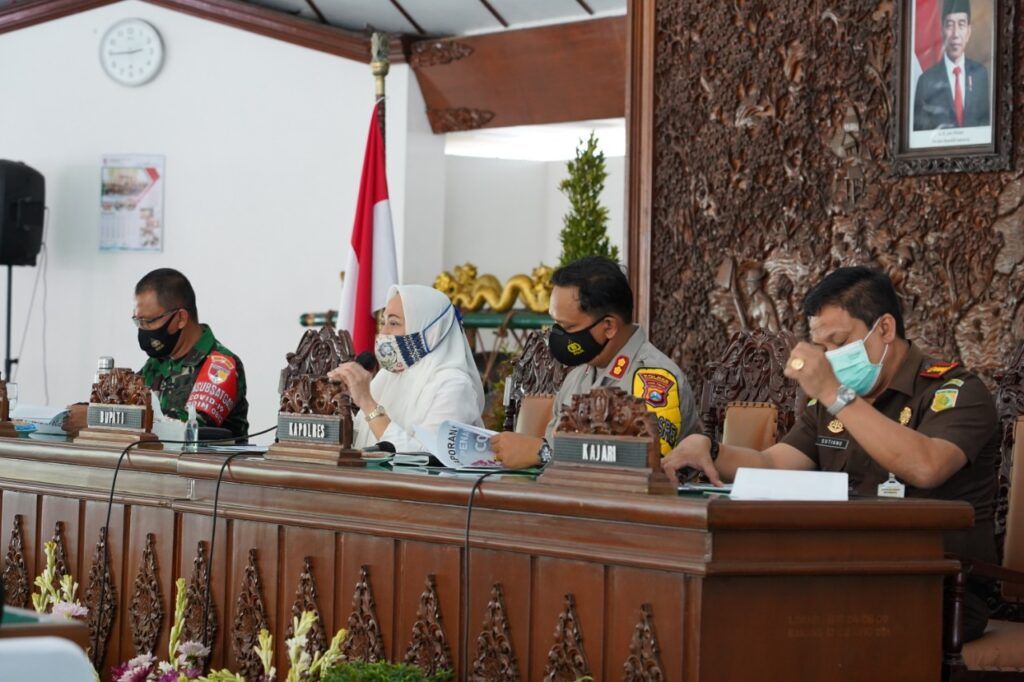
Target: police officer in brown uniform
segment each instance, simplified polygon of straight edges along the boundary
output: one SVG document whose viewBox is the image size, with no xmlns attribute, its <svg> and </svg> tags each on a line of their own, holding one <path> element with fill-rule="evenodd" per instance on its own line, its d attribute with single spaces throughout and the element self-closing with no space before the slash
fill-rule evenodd
<svg viewBox="0 0 1024 682">
<path fill-rule="evenodd" d="M 801 419 L 781 441 L 762 452 L 712 443 L 706 436 L 695 435 L 683 440 L 662 462 L 670 476 L 685 466 L 700 469 L 716 484 L 733 478 L 738 467 L 750 467 L 847 472 L 852 494 L 868 496 L 915 497 L 967 501 L 975 508 L 974 528 L 947 534 L 946 551 L 990 562 L 995 560 L 993 515 L 996 485 L 994 468 L 1000 442 L 997 413 L 989 391 L 978 377 L 952 362 L 936 362 L 906 339 L 899 302 L 890 279 L 883 273 L 861 266 L 836 269 L 807 294 L 803 308 L 809 322 L 811 343 L 799 343 L 792 351 L 784 374 L 797 381 L 811 400 Z M 982 635 L 988 618 L 982 583 L 968 581 L 964 627 L 966 641 Z"/>
</svg>

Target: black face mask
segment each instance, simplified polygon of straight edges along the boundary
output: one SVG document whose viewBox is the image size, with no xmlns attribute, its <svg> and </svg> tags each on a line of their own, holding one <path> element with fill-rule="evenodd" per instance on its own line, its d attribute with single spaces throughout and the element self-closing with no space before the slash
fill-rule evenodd
<svg viewBox="0 0 1024 682">
<path fill-rule="evenodd" d="M 138 329 L 138 340 L 140 348 L 152 358 L 161 359 L 169 357 L 173 351 L 181 334 L 181 330 L 174 332 L 168 332 L 169 326 L 177 315 L 172 315 L 165 324 L 156 329 L 150 330 Z"/>
<path fill-rule="evenodd" d="M 608 338 L 601 342 L 596 341 L 590 331 L 606 318 L 602 317 L 583 329 L 571 333 L 566 331 L 561 325 L 556 324 L 552 326 L 548 339 L 548 345 L 552 355 L 556 360 L 567 366 L 577 366 L 589 362 L 598 356 L 608 343 Z"/>
</svg>

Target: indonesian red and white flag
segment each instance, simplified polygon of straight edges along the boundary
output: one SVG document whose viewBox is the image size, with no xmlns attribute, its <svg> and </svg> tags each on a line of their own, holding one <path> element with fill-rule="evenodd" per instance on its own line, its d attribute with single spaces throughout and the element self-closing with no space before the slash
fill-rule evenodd
<svg viewBox="0 0 1024 682">
<path fill-rule="evenodd" d="M 941 15 L 943 0 L 915 0 L 912 4 L 914 35 L 913 54 L 911 60 L 911 79 L 912 89 L 910 101 L 914 102 L 914 92 L 918 78 L 931 67 L 942 59 L 943 51 L 943 42 L 941 30 Z"/>
<path fill-rule="evenodd" d="M 350 330 L 355 352 L 372 351 L 377 327 L 374 312 L 385 307 L 388 288 L 398 283 L 396 249 L 386 179 L 384 142 L 378 122 L 378 104 L 373 110 L 365 153 L 355 218 L 351 236 L 338 316 L 338 328 Z"/>
</svg>

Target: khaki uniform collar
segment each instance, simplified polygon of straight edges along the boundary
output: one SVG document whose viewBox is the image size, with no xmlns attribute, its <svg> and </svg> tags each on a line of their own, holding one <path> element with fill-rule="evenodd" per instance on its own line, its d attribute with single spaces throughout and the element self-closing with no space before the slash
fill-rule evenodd
<svg viewBox="0 0 1024 682">
<path fill-rule="evenodd" d="M 617 379 L 622 377 L 615 377 L 612 372 L 616 366 L 616 361 L 621 357 L 626 357 L 631 365 L 635 356 L 647 339 L 644 331 L 639 325 L 634 325 L 634 329 L 633 333 L 627 342 L 611 360 L 607 366 L 598 370 L 601 376 L 610 376 Z"/>
<path fill-rule="evenodd" d="M 909 346 L 905 358 L 894 376 L 887 389 L 897 391 L 911 397 L 915 394 L 914 390 L 917 376 L 921 370 L 921 365 L 926 361 L 923 352 L 912 342 L 908 342 Z"/>
</svg>

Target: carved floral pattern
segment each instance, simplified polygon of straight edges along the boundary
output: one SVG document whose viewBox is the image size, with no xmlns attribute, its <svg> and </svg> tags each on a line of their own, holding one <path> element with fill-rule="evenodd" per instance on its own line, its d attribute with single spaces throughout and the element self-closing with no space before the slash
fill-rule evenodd
<svg viewBox="0 0 1024 682">
<path fill-rule="evenodd" d="M 14 607 L 27 608 L 30 604 L 30 582 L 25 557 L 22 525 L 23 521 L 22 515 L 14 515 L 12 529 L 5 559 L 3 574 L 4 591 L 6 604 Z"/>
<path fill-rule="evenodd" d="M 573 594 L 565 594 L 565 606 L 559 617 L 554 636 L 556 641 L 548 653 L 548 661 L 544 675 L 544 682 L 574 681 L 591 674 L 584 647 Z"/>
<path fill-rule="evenodd" d="M 140 655 L 154 652 L 163 622 L 164 610 L 159 581 L 155 549 L 155 536 L 151 533 L 147 533 L 140 569 L 135 579 L 132 598 L 129 607 L 129 624 L 136 655 Z"/>
<path fill-rule="evenodd" d="M 630 653 L 624 665 L 623 682 L 663 682 L 666 678 L 660 659 L 658 645 L 654 630 L 651 606 L 645 603 L 641 607 L 641 617 L 635 628 L 629 649 Z"/>
<path fill-rule="evenodd" d="M 445 65 L 465 58 L 473 54 L 474 50 L 471 46 L 452 40 L 425 40 L 416 42 L 412 45 L 409 63 L 412 68 L 417 69 Z"/>
<path fill-rule="evenodd" d="M 51 539 L 55 544 L 55 572 L 53 582 L 54 588 L 59 590 L 60 582 L 62 577 L 70 573 L 68 554 L 64 538 L 64 524 L 60 521 L 56 521 L 53 536 Z"/>
<path fill-rule="evenodd" d="M 317 331 L 310 329 L 305 332 L 295 352 L 286 355 L 287 365 L 281 372 L 279 391 L 281 398 L 280 412 L 295 414 L 308 414 L 350 417 L 352 404 L 348 390 L 342 383 L 330 382 L 326 377 L 328 372 L 341 364 L 352 360 L 354 356 L 350 333 L 345 330 L 337 331 L 329 324 Z"/>
<path fill-rule="evenodd" d="M 100 527 L 100 535 L 93 556 L 88 577 L 88 586 L 86 590 L 84 604 L 88 610 L 87 621 L 90 639 L 90 659 L 95 669 L 102 669 L 108 642 L 117 610 L 117 596 L 110 568 L 106 528 Z"/>
<path fill-rule="evenodd" d="M 431 676 L 439 671 L 453 669 L 450 649 L 444 631 L 434 575 L 427 575 L 425 590 L 421 596 L 416 620 L 413 626 L 412 640 L 404 658 L 405 663 L 415 665 Z"/>
<path fill-rule="evenodd" d="M 720 357 L 732 333 L 757 327 L 789 329 L 801 337 L 806 330 L 800 303 L 810 287 L 838 265 L 866 264 L 882 268 L 891 275 L 904 307 L 908 336 L 939 360 L 959 360 L 989 381 L 1024 333 L 1024 174 L 1018 162 L 1015 172 L 893 177 L 889 139 L 893 108 L 890 84 L 895 61 L 894 3 L 862 0 L 793 3 L 697 1 L 656 3 L 655 26 L 653 145 L 657 151 L 653 172 L 650 317 L 652 342 L 676 360 L 697 387 L 708 377 L 707 361 Z M 1016 149 L 1024 148 L 1024 118 L 1018 115 L 1012 129 Z M 1024 63 L 1024 41 L 1016 39 L 1014 64 Z M 1024 107 L 1024 90 L 1015 87 L 1016 111 Z M 1017 11 L 1016 35 L 1024 35 L 1024 13 Z"/>
<path fill-rule="evenodd" d="M 599 387 L 586 394 L 580 394 L 573 396 L 570 408 L 563 411 L 556 430 L 561 432 L 639 437 L 659 439 L 656 416 L 647 409 L 644 401 L 629 394 L 617 387 Z"/>
<path fill-rule="evenodd" d="M 382 634 L 375 610 L 375 604 L 369 579 L 369 567 L 363 564 L 360 571 L 360 576 L 355 589 L 352 604 L 353 610 L 347 621 L 348 634 L 344 642 L 343 652 L 347 660 L 354 661 L 375 662 L 384 660 L 384 646 Z"/>
<path fill-rule="evenodd" d="M 93 384 L 90 399 L 90 403 L 114 405 L 145 406 L 150 404 L 150 391 L 141 375 L 128 368 L 114 368 L 108 373 L 101 375 L 97 383 Z"/>
<path fill-rule="evenodd" d="M 197 545 L 196 555 L 193 561 L 193 570 L 187 586 L 187 604 L 184 621 L 183 632 L 183 641 L 189 641 L 212 642 L 216 641 L 217 622 L 216 615 L 216 605 L 212 597 L 210 600 L 205 633 L 203 626 L 203 615 L 206 607 L 208 575 L 211 568 L 206 552 L 206 543 L 199 541 Z"/>
<path fill-rule="evenodd" d="M 513 648 L 509 623 L 506 612 L 501 583 L 495 583 L 492 589 L 482 630 L 477 639 L 477 655 L 472 668 L 472 682 L 518 682 L 520 678 L 517 660 Z"/>
<path fill-rule="evenodd" d="M 510 386 L 509 393 L 510 398 L 503 427 L 505 431 L 513 431 L 522 400 L 527 395 L 554 395 L 563 382 L 569 368 L 556 361 L 551 354 L 547 342 L 548 332 L 532 331 L 527 336 L 523 344 L 522 352 L 507 380 Z"/>
<path fill-rule="evenodd" d="M 427 109 L 427 115 L 432 131 L 436 134 L 477 129 L 484 126 L 494 118 L 495 114 L 491 111 L 462 107 L 457 108 L 437 109 Z"/>
<path fill-rule="evenodd" d="M 300 617 L 306 610 L 316 613 L 317 619 L 307 636 L 306 650 L 312 657 L 327 650 L 327 636 L 323 624 L 318 600 L 319 596 L 315 580 L 312 571 L 312 561 L 310 557 L 304 557 L 303 566 L 291 611 L 292 617 Z M 289 624 L 286 637 L 290 638 L 294 633 L 293 625 Z"/>
<path fill-rule="evenodd" d="M 232 652 L 236 662 L 238 672 L 247 679 L 258 679 L 262 672 L 262 665 L 255 649 L 258 643 L 258 637 L 260 630 L 269 628 L 262 592 L 262 585 L 257 563 L 257 550 L 250 547 L 241 587 L 235 606 L 235 616 L 232 626 Z"/>
</svg>

